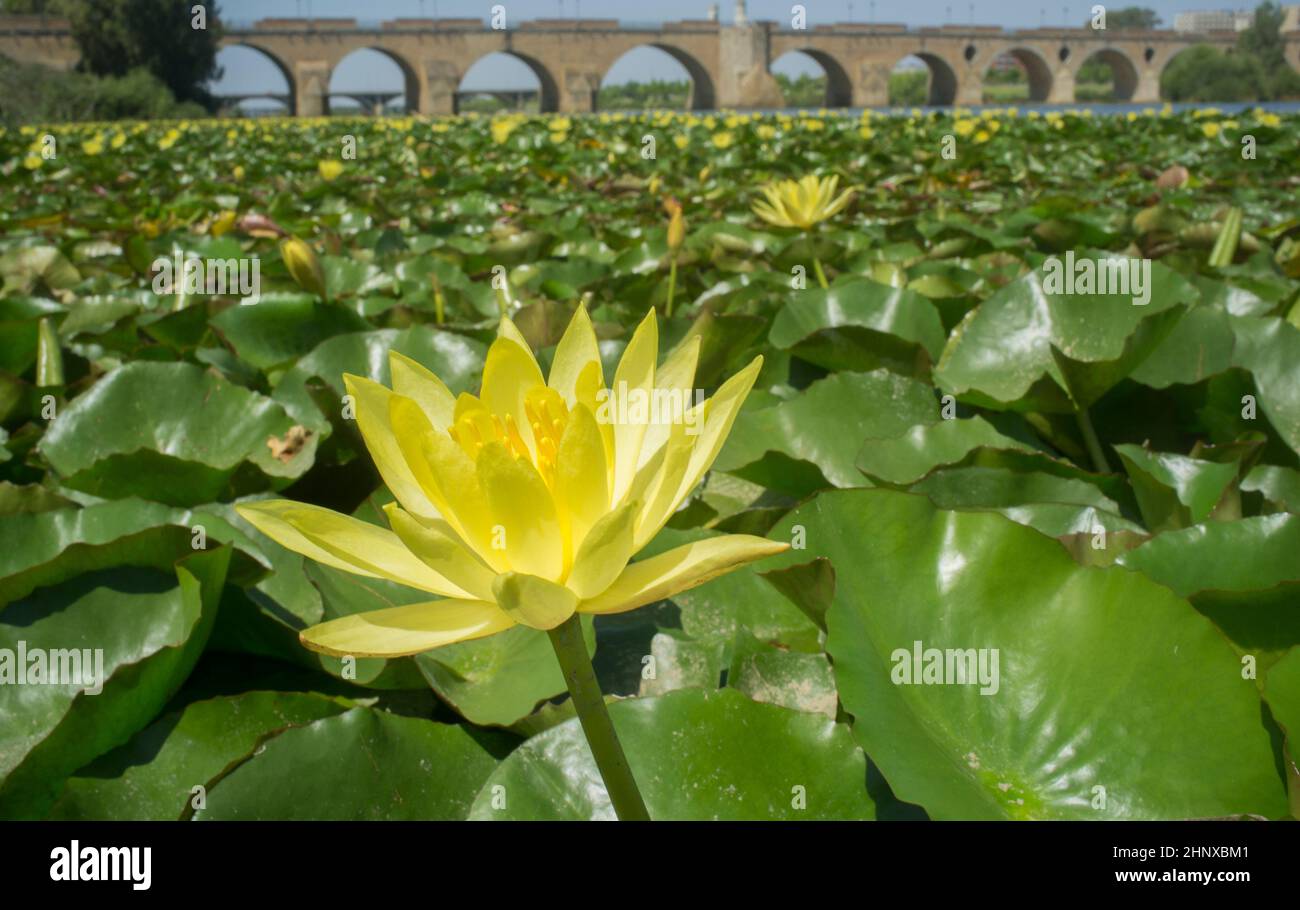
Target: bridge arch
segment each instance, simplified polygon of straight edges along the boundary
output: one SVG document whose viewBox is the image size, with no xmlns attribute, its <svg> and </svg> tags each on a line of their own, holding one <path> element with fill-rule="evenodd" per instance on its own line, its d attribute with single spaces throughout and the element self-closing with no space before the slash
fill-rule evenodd
<svg viewBox="0 0 1300 910">
<path fill-rule="evenodd" d="M 716 108 L 716 89 L 713 79 L 704 64 L 687 51 L 667 43 L 657 42 L 650 42 L 628 49 L 608 65 L 603 67 L 601 80 L 602 86 L 612 70 L 629 55 L 648 48 L 662 53 L 684 70 L 691 84 L 686 107 L 691 110 L 710 110 Z"/>
<path fill-rule="evenodd" d="M 1040 52 L 1030 47 L 1016 46 L 1001 51 L 989 64 L 982 74 L 982 82 L 986 85 L 990 84 L 988 76 L 993 70 L 999 58 L 1010 58 L 1023 72 L 1028 84 L 1028 100 L 1032 102 L 1046 102 L 1052 93 L 1054 79 L 1051 65 Z"/>
<path fill-rule="evenodd" d="M 1118 48 L 1104 47 L 1086 55 L 1082 55 L 1075 70 L 1076 98 L 1081 74 L 1095 63 L 1100 63 L 1110 70 L 1112 78 L 1112 101 L 1123 102 L 1132 100 L 1136 95 L 1140 79 L 1138 66 L 1128 54 Z"/>
<path fill-rule="evenodd" d="M 352 48 L 333 62 L 329 69 L 328 85 L 326 89 L 328 96 L 353 98 L 359 102 L 364 110 L 366 97 L 373 94 L 384 94 L 392 90 L 367 89 L 337 86 L 341 67 L 358 53 L 371 52 L 385 58 L 395 66 L 399 75 L 405 110 L 410 113 L 420 110 L 420 80 L 416 67 L 401 54 L 391 49 L 376 45 Z"/>
<path fill-rule="evenodd" d="M 248 40 L 224 42 L 218 52 L 218 65 L 222 54 L 228 50 L 238 53 L 244 51 L 253 52 L 257 58 L 270 62 L 283 79 L 284 83 L 283 93 L 288 99 L 286 105 L 289 115 L 298 113 L 296 108 L 297 88 L 292 70 L 280 57 L 268 49 Z M 264 89 L 260 86 L 251 92 L 233 91 L 228 94 L 241 96 L 242 101 L 265 97 L 275 99 L 280 93 L 273 89 Z M 217 98 L 222 97 L 222 92 L 217 92 Z"/>
<path fill-rule="evenodd" d="M 791 48 L 771 63 L 770 69 L 774 72 L 778 69 L 778 64 L 796 55 L 811 59 L 822 71 L 826 81 L 826 87 L 822 105 L 829 108 L 846 107 L 853 105 L 853 85 L 847 70 L 833 55 L 823 50 L 811 47 L 802 46 Z M 790 103 L 790 99 L 786 99 L 786 106 L 795 106 Z"/>
<path fill-rule="evenodd" d="M 494 58 L 507 57 L 525 65 L 538 82 L 538 108 L 540 113 L 553 113 L 559 110 L 560 91 L 558 83 L 548 67 L 535 57 L 512 49 L 491 51 L 478 56 L 462 69 L 457 88 L 458 94 L 469 90 L 465 88 L 465 82 L 475 69 Z M 495 87 L 472 91 L 483 94 L 494 94 L 502 87 Z"/>
<path fill-rule="evenodd" d="M 950 61 L 940 54 L 928 49 L 916 49 L 898 57 L 891 67 L 891 71 L 897 71 L 900 63 L 910 58 L 917 59 L 924 63 L 928 73 L 928 80 L 925 104 L 929 106 L 951 106 L 956 102 L 958 91 L 957 69 Z"/>
</svg>

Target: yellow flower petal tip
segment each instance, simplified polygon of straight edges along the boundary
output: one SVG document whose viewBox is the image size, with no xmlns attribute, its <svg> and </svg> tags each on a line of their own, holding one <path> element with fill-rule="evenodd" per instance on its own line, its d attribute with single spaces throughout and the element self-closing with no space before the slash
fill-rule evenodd
<svg viewBox="0 0 1300 910">
<path fill-rule="evenodd" d="M 606 387 L 595 331 L 585 308 L 578 306 L 557 347 L 549 377 L 544 377 L 522 333 L 505 317 L 484 364 L 482 385 L 477 395 L 450 390 L 430 369 L 402 355 L 391 356 L 392 389 L 363 376 L 343 375 L 361 435 L 396 502 L 384 509 L 391 529 L 303 503 L 280 500 L 242 503 L 235 508 L 256 529 L 294 552 L 343 571 L 402 583 L 444 599 L 328 620 L 301 633 L 303 646 L 334 656 L 397 657 L 487 635 L 521 624 L 540 630 L 554 629 L 576 614 L 621 612 L 662 599 L 743 565 L 787 550 L 786 544 L 740 534 L 713 537 L 637 562 L 633 556 L 655 536 L 710 469 L 764 363 L 761 355 L 722 384 L 713 397 L 701 403 L 694 385 L 699 343 L 679 345 L 660 366 L 657 316 L 651 308 L 629 340 L 610 387 Z M 308 260 L 298 247 L 288 246 L 286 254 Z"/>
</svg>

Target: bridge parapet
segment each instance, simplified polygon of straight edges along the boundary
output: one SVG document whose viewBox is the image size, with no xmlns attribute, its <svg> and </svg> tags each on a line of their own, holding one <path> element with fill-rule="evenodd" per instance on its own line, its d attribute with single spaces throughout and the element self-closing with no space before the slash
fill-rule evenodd
<svg viewBox="0 0 1300 910">
<path fill-rule="evenodd" d="M 255 30 L 286 29 L 292 29 L 306 32 L 351 29 L 359 28 L 358 21 L 354 18 L 332 18 L 303 20 L 290 18 L 265 18 L 256 22 L 252 25 Z"/>
</svg>

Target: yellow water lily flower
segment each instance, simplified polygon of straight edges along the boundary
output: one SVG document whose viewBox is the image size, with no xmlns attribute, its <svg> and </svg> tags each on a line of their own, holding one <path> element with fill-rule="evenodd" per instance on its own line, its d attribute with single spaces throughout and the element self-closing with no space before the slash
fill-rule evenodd
<svg viewBox="0 0 1300 910">
<path fill-rule="evenodd" d="M 344 170 L 344 166 L 342 162 L 334 159 L 327 159 L 318 161 L 318 172 L 322 179 L 327 182 L 331 182 L 341 175 Z"/>
<path fill-rule="evenodd" d="M 765 221 L 779 227 L 794 227 L 807 230 L 841 212 L 853 197 L 854 191 L 850 189 L 835 197 L 839 181 L 838 175 L 822 178 L 815 175 L 808 175 L 798 181 L 788 180 L 776 182 L 762 188 L 767 201 L 754 203 L 753 211 Z"/>
<path fill-rule="evenodd" d="M 480 394 L 454 396 L 437 376 L 401 354 L 390 354 L 392 388 L 359 376 L 344 376 L 362 436 L 396 502 L 385 509 L 391 530 L 311 505 L 286 500 L 241 504 L 238 513 L 280 544 L 317 561 L 358 575 L 388 579 L 430 593 L 428 602 L 346 616 L 311 627 L 299 635 L 307 648 L 339 656 L 399 657 L 499 632 L 518 624 L 552 631 L 578 613 L 611 614 L 654 603 L 751 561 L 784 551 L 788 545 L 748 535 L 727 535 L 703 539 L 636 562 L 630 561 L 656 534 L 710 468 L 759 372 L 761 356 L 723 384 L 711 398 L 690 406 L 699 351 L 698 337 L 682 344 L 656 369 L 658 338 L 654 311 L 636 329 L 607 389 L 593 326 L 584 308 L 579 308 L 556 349 L 549 377 L 544 377 L 525 339 L 506 317 L 486 357 Z"/>
</svg>

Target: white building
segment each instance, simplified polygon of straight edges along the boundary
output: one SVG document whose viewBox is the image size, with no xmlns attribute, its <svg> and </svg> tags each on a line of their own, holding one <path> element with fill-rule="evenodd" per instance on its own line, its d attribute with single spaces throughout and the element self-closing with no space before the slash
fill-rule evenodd
<svg viewBox="0 0 1300 910">
<path fill-rule="evenodd" d="M 1216 11 L 1196 11 L 1177 14 L 1174 20 L 1174 30 L 1180 32 L 1202 32 L 1222 30 L 1243 31 L 1250 26 L 1254 18 L 1253 10 L 1218 10 Z"/>
</svg>

